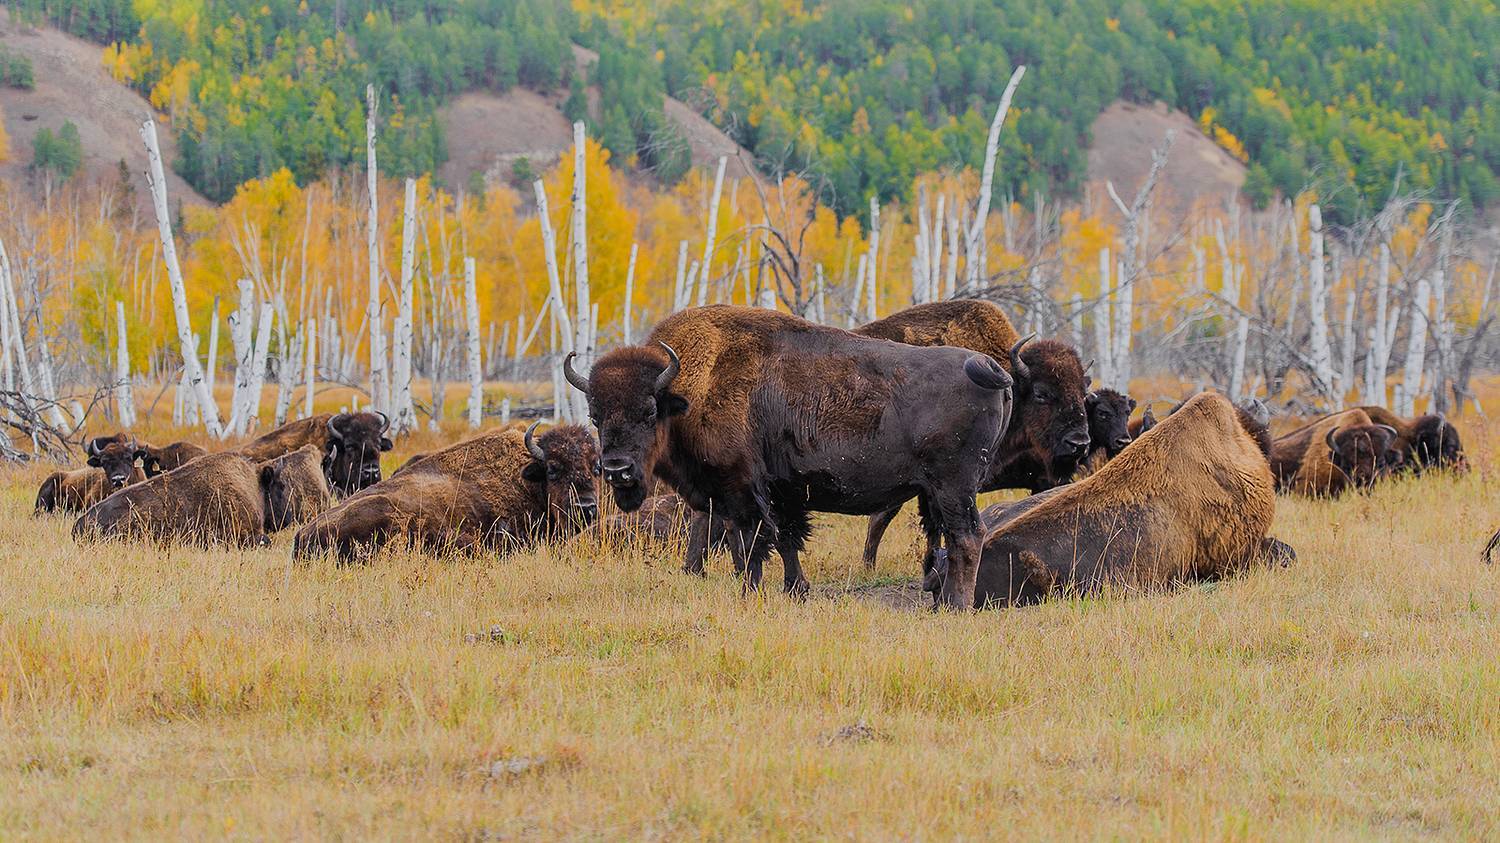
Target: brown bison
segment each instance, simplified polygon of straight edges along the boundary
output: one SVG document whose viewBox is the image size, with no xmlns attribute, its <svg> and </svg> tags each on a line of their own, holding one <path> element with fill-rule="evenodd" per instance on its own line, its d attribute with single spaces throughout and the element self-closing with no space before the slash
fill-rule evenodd
<svg viewBox="0 0 1500 843">
<path fill-rule="evenodd" d="M 1001 309 L 989 301 L 952 300 L 914 306 L 856 329 L 855 333 L 916 346 L 952 346 L 980 352 L 1000 362 L 1014 380 L 1014 410 L 1008 428 L 979 491 L 1016 488 L 1037 492 L 1069 482 L 1089 451 L 1090 437 L 1087 403 L 1088 380 L 1075 349 L 1058 341 L 1021 339 Z M 901 508 L 897 506 L 870 519 L 863 559 L 867 567 L 874 567 L 882 536 Z M 923 568 L 929 566 L 936 544 L 930 544 Z"/>
<path fill-rule="evenodd" d="M 341 563 L 351 561 L 402 537 L 417 547 L 434 552 L 450 551 L 507 550 L 550 536 L 565 536 L 596 519 L 599 451 L 591 433 L 577 425 L 559 426 L 534 439 L 535 424 L 524 433 L 510 429 L 492 431 L 410 461 L 385 481 L 351 496 L 304 527 L 294 536 L 294 558 L 305 559 L 333 551 Z"/>
<path fill-rule="evenodd" d="M 1446 468 L 1466 470 L 1468 466 L 1457 429 L 1441 414 L 1428 414 L 1412 419 L 1406 419 L 1378 406 L 1358 407 L 1376 423 L 1389 426 L 1397 432 L 1395 448 L 1402 455 L 1402 466 L 1418 474 L 1428 468 Z"/>
<path fill-rule="evenodd" d="M 115 538 L 144 539 L 163 544 L 182 543 L 203 546 L 245 546 L 266 542 L 266 535 L 318 514 L 331 504 L 331 494 L 322 468 L 323 456 L 316 446 L 307 446 L 271 460 L 256 462 L 237 452 L 211 454 L 117 492 L 86 511 L 73 526 L 73 536 L 81 541 Z"/>
<path fill-rule="evenodd" d="M 141 464 L 146 477 L 152 477 L 175 469 L 208 453 L 206 449 L 196 444 L 184 441 L 180 441 L 164 446 L 158 447 L 147 444 L 142 446 Z"/>
<path fill-rule="evenodd" d="M 1389 426 L 1374 423 L 1363 410 L 1353 409 L 1330 415 L 1276 438 L 1273 442 L 1269 455 L 1278 490 L 1313 496 L 1335 496 L 1350 488 L 1368 487 L 1398 466 L 1401 460 L 1400 452 L 1394 448 L 1398 432 Z"/>
<path fill-rule="evenodd" d="M 329 484 L 337 494 L 350 495 L 381 480 L 380 453 L 392 449 L 393 443 L 385 435 L 391 423 L 384 414 L 376 412 L 321 414 L 287 423 L 240 447 L 237 451 L 253 461 L 264 461 L 290 452 L 308 444 L 316 445 L 324 454 L 324 468 Z"/>
<path fill-rule="evenodd" d="M 88 468 L 54 472 L 45 479 L 38 490 L 33 513 L 60 511 L 80 512 L 89 508 L 119 489 L 142 481 L 147 477 L 137 463 L 145 453 L 132 437 L 122 432 L 108 437 L 96 437 L 87 441 L 85 447 Z"/>
<path fill-rule="evenodd" d="M 980 537 L 975 496 L 1010 417 L 1012 379 L 992 358 L 963 349 L 914 347 L 867 337 L 764 309 L 718 305 L 679 312 L 657 325 L 645 346 L 621 347 L 601 357 L 586 380 L 565 361 L 567 380 L 588 396 L 591 419 L 600 431 L 604 474 L 622 511 L 638 510 L 646 496 L 649 470 L 675 489 L 695 510 L 723 516 L 731 524 L 730 550 L 749 587 L 759 587 L 763 562 L 773 544 L 783 556 L 785 590 L 802 595 L 809 588 L 797 558 L 811 530 L 810 511 L 868 515 L 883 512 L 917 495 L 923 503 L 927 532 L 945 536 L 955 562 L 941 594 L 946 605 L 969 607 Z"/>
<path fill-rule="evenodd" d="M 1274 484 L 1263 449 L 1269 438 L 1264 426 L 1251 412 L 1236 408 L 1223 396 L 1209 392 L 1196 396 L 1087 479 L 986 512 L 992 526 L 985 540 L 974 604 L 1018 605 L 1043 599 L 1055 593 L 1094 593 L 1107 586 L 1135 589 L 1160 587 L 1179 581 L 1218 578 L 1259 564 L 1288 563 L 1296 557 L 1289 546 L 1267 535 L 1275 510 Z M 936 588 L 935 577 L 928 577 L 927 589 Z"/>
</svg>

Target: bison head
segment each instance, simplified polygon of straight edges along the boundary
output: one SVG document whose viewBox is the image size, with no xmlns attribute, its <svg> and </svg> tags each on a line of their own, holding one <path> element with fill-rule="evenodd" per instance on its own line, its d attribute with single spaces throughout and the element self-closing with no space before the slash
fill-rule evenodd
<svg viewBox="0 0 1500 843">
<path fill-rule="evenodd" d="M 324 454 L 324 470 L 330 485 L 344 494 L 351 494 L 381 481 L 380 452 L 392 450 L 393 442 L 384 435 L 391 425 L 384 413 L 360 412 L 334 415 L 327 423 L 328 436 Z"/>
<path fill-rule="evenodd" d="M 1430 467 L 1465 469 L 1467 464 L 1457 430 L 1442 414 L 1429 414 L 1417 418 L 1414 423 L 1408 453 L 1409 458 L 1417 472 Z"/>
<path fill-rule="evenodd" d="M 123 433 L 108 437 L 96 437 L 86 442 L 87 466 L 103 469 L 111 489 L 119 489 L 129 482 L 135 470 L 137 460 L 143 457 L 145 453 L 132 438 Z"/>
<path fill-rule="evenodd" d="M 316 445 L 307 445 L 300 449 L 260 464 L 259 469 L 259 480 L 264 500 L 264 527 L 267 533 L 279 531 L 297 523 L 308 520 L 327 509 L 332 504 L 332 496 L 323 468 L 323 459 Z"/>
<path fill-rule="evenodd" d="M 1364 487 L 1370 486 L 1381 476 L 1388 472 L 1399 456 L 1390 449 L 1398 435 L 1394 428 L 1384 425 L 1356 425 L 1341 428 L 1335 427 L 1327 432 L 1325 442 L 1330 451 L 1330 459 L 1339 471 L 1355 486 Z"/>
<path fill-rule="evenodd" d="M 647 475 L 670 418 L 687 410 L 688 402 L 670 389 L 681 367 L 675 352 L 663 342 L 660 348 L 637 346 L 619 348 L 600 358 L 587 378 L 576 372 L 571 366 L 572 354 L 564 362 L 564 371 L 569 383 L 587 395 L 591 421 L 599 431 L 602 474 L 613 490 L 616 502 L 623 511 L 632 512 L 639 507 L 647 495 L 649 485 Z"/>
<path fill-rule="evenodd" d="M 1052 481 L 1064 482 L 1087 455 L 1090 443 L 1089 419 L 1086 409 L 1087 381 L 1082 363 L 1074 348 L 1052 339 L 1032 342 L 1027 337 L 1012 347 L 1009 354 L 1016 398 L 1011 427 L 1021 436 L 1037 461 L 1047 467 L 1046 473 Z"/>
<path fill-rule="evenodd" d="M 1117 456 L 1132 440 L 1128 427 L 1129 418 L 1136 406 L 1135 399 L 1111 389 L 1101 389 L 1089 393 L 1085 401 L 1088 418 L 1088 430 L 1092 450 L 1104 449 L 1110 459 Z"/>
<path fill-rule="evenodd" d="M 539 437 L 533 437 L 538 422 L 532 424 L 525 433 L 525 445 L 532 459 L 522 471 L 522 480 L 543 488 L 549 523 L 585 526 L 595 521 L 598 514 L 597 482 L 600 472 L 600 458 L 597 444 L 586 428 L 576 425 L 565 425 L 553 428 Z"/>
</svg>

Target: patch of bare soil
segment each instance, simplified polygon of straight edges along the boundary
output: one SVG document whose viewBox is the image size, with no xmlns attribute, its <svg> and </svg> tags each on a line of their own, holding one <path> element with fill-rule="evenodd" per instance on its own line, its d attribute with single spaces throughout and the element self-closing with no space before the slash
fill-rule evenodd
<svg viewBox="0 0 1500 843">
<path fill-rule="evenodd" d="M 1104 184 L 1111 180 L 1123 200 L 1129 203 L 1149 173 L 1152 150 L 1160 146 L 1168 130 L 1176 130 L 1175 142 L 1153 203 L 1168 210 L 1174 217 L 1183 215 L 1198 200 L 1218 201 L 1237 194 L 1245 179 L 1246 168 L 1201 132 L 1192 118 L 1159 102 L 1149 107 L 1118 100 L 1099 114 L 1091 128 L 1093 143 L 1089 151 L 1087 170 L 1088 189 L 1096 207 L 1113 208 Z"/>
</svg>

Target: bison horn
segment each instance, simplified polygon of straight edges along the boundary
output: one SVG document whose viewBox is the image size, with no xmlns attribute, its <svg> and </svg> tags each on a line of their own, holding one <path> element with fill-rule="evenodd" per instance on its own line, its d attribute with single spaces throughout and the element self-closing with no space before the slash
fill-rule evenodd
<svg viewBox="0 0 1500 843">
<path fill-rule="evenodd" d="M 343 416 L 335 415 L 329 418 L 327 425 L 328 431 L 331 437 L 336 440 L 342 440 L 343 435 L 336 425 L 337 420 Z"/>
<path fill-rule="evenodd" d="M 1030 380 L 1031 374 L 1028 367 L 1020 358 L 1021 349 L 1036 337 L 1034 333 L 1014 344 L 1009 351 L 1009 357 L 1011 364 L 1011 373 L 1016 381 Z"/>
<path fill-rule="evenodd" d="M 1399 436 L 1399 432 L 1393 427 L 1388 425 L 1380 424 L 1375 426 L 1388 432 L 1393 439 L 1400 437 Z"/>
<path fill-rule="evenodd" d="M 381 418 L 382 424 L 380 432 L 383 434 L 388 431 L 391 425 L 389 417 L 381 411 L 374 411 L 376 415 Z"/>
<path fill-rule="evenodd" d="M 1327 432 L 1325 439 L 1325 441 L 1330 450 L 1337 450 L 1337 447 L 1335 443 L 1335 435 L 1339 427 L 1334 427 Z"/>
<path fill-rule="evenodd" d="M 541 422 L 539 420 L 533 422 L 526 430 L 524 436 L 524 442 L 528 451 L 536 460 L 545 462 L 546 455 L 543 449 L 534 441 L 533 436 L 535 430 Z"/>
<path fill-rule="evenodd" d="M 1087 374 L 1092 369 L 1096 362 L 1095 358 L 1090 358 L 1083 368 L 1084 373 Z"/>
<path fill-rule="evenodd" d="M 655 392 L 659 393 L 668 389 L 680 371 L 680 359 L 674 350 L 665 342 L 657 341 L 669 356 L 669 364 L 658 377 L 655 383 Z"/>
<path fill-rule="evenodd" d="M 576 354 L 575 352 L 569 352 L 564 359 L 563 364 L 563 369 L 565 377 L 570 384 L 581 392 L 586 396 L 589 394 L 589 384 L 588 379 L 578 373 L 572 366 L 572 361 Z"/>
</svg>

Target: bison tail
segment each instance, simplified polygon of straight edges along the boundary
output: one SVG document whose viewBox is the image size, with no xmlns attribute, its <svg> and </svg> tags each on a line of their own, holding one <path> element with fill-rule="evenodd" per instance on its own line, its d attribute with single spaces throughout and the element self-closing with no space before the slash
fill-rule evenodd
<svg viewBox="0 0 1500 843">
<path fill-rule="evenodd" d="M 60 474 L 53 474 L 42 483 L 35 502 L 34 513 L 53 512 L 58 508 L 61 491 L 62 478 Z"/>
<path fill-rule="evenodd" d="M 970 380 L 979 387 L 990 390 L 1000 390 L 1009 388 L 1013 386 L 1013 378 L 992 358 L 983 354 L 975 354 L 966 360 L 964 366 L 965 373 Z"/>
</svg>

